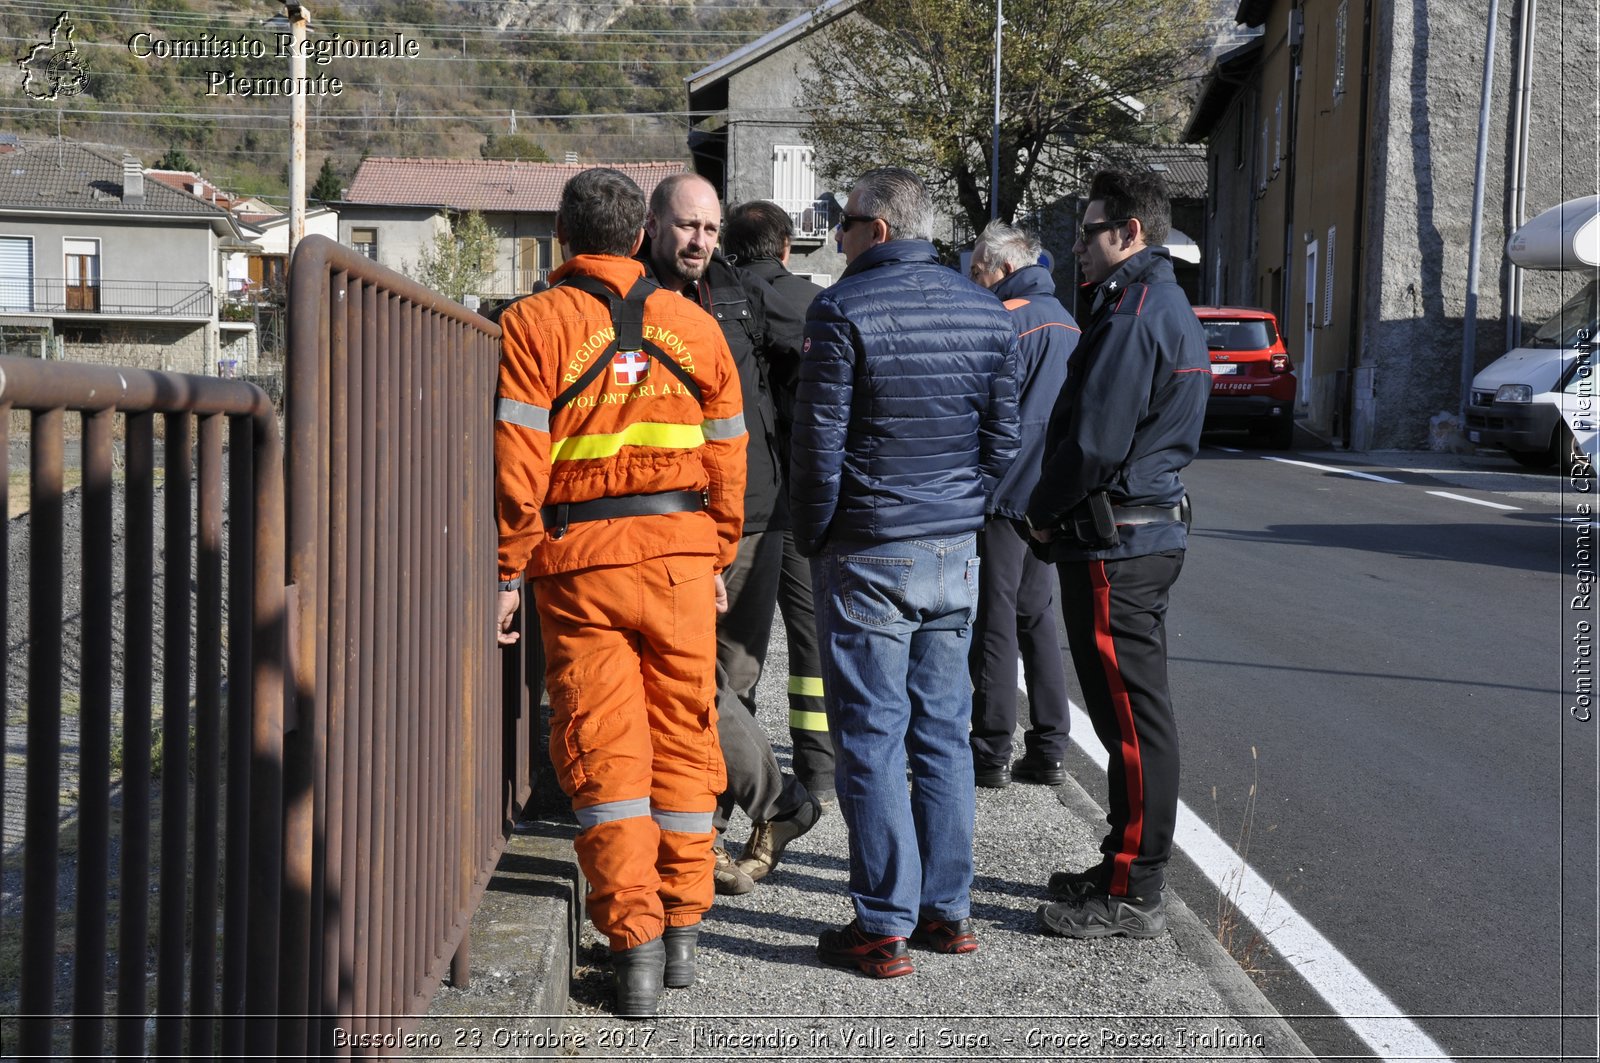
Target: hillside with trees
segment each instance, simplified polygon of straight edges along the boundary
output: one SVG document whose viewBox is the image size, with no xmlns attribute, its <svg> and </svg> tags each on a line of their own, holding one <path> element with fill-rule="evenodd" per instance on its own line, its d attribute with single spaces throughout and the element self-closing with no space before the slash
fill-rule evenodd
<svg viewBox="0 0 1600 1063">
<path fill-rule="evenodd" d="M 685 157 L 684 76 L 813 6 L 784 0 L 599 0 L 509 0 L 347 0 L 310 4 L 313 46 L 337 51 L 363 41 L 415 48 L 415 57 L 329 56 L 307 62 L 308 76 L 340 79 L 342 92 L 308 95 L 308 171 L 315 176 L 324 165 L 346 183 L 366 155 L 547 158 L 604 161 Z M 21 75 L 0 77 L 0 131 L 29 136 L 56 135 L 133 150 L 149 165 L 165 156 L 190 160 L 218 184 L 237 192 L 278 198 L 287 192 L 288 100 L 238 89 L 288 77 L 290 61 L 278 52 L 278 29 L 264 25 L 282 6 L 194 0 L 130 0 L 114 7 L 98 5 L 71 8 L 73 54 L 88 75 L 79 94 L 39 100 L 24 92 Z M 12 0 L 0 8 L 0 32 L 13 56 L 49 39 L 61 7 L 55 0 Z"/>
</svg>

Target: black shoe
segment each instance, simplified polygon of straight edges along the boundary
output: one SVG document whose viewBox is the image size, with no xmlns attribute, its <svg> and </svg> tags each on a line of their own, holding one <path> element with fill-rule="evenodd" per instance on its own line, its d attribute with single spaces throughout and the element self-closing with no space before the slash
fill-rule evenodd
<svg viewBox="0 0 1600 1063">
<path fill-rule="evenodd" d="M 853 921 L 844 927 L 825 931 L 819 936 L 818 955 L 823 963 L 837 967 L 854 968 L 873 978 L 891 978 L 914 973 L 914 967 L 908 952 L 906 938 L 893 936 L 881 937 L 862 930 L 857 922 Z"/>
<path fill-rule="evenodd" d="M 615 1013 L 618 1017 L 630 1019 L 651 1018 L 656 1016 L 659 997 L 662 989 L 667 952 L 663 939 L 658 937 L 635 947 L 611 953 L 616 995 Z"/>
<path fill-rule="evenodd" d="M 1049 760 L 1030 751 L 1012 765 L 1010 771 L 1011 777 L 1019 782 L 1056 786 L 1064 784 L 1067 780 L 1067 771 L 1062 760 Z"/>
<path fill-rule="evenodd" d="M 1013 775 L 1012 770 L 1008 765 L 1002 764 L 997 766 L 989 765 L 975 764 L 975 783 L 978 787 L 993 788 L 1005 788 L 1011 784 Z"/>
<path fill-rule="evenodd" d="M 919 921 L 909 938 L 909 943 L 947 954 L 965 954 L 978 951 L 979 945 L 970 919 L 951 920 L 925 919 Z"/>
<path fill-rule="evenodd" d="M 1092 893 L 1104 891 L 1103 871 L 1099 865 L 1083 871 L 1061 871 L 1052 874 L 1047 884 L 1047 891 L 1057 900 L 1066 900 Z"/>
<path fill-rule="evenodd" d="M 1075 938 L 1097 938 L 1121 934 L 1142 939 L 1157 937 L 1168 928 L 1163 895 L 1159 892 L 1151 899 L 1094 892 L 1039 907 L 1038 914 L 1046 929 L 1054 933 Z"/>
<path fill-rule="evenodd" d="M 662 938 L 665 944 L 666 954 L 663 984 L 670 988 L 684 988 L 692 985 L 696 976 L 696 943 L 701 924 L 697 923 L 686 926 L 666 926 Z"/>
</svg>

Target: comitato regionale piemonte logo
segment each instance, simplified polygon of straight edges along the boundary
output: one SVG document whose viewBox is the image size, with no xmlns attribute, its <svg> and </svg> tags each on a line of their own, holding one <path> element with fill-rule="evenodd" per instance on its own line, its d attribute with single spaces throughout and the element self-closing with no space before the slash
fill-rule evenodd
<svg viewBox="0 0 1600 1063">
<path fill-rule="evenodd" d="M 82 58 L 73 41 L 76 30 L 68 12 L 62 11 L 51 28 L 49 39 L 31 47 L 17 61 L 24 73 L 22 88 L 25 95 L 36 100 L 47 101 L 80 94 L 86 88 L 88 77 Z"/>
</svg>

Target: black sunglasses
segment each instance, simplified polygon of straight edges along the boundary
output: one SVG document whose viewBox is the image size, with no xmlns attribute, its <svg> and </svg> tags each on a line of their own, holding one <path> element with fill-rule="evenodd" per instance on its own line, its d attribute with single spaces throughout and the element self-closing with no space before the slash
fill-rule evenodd
<svg viewBox="0 0 1600 1063">
<path fill-rule="evenodd" d="M 1081 241 L 1086 243 L 1091 238 L 1103 232 L 1117 228 L 1128 223 L 1131 218 L 1123 218 L 1119 219 L 1111 219 L 1101 222 L 1082 224 L 1079 231 Z"/>
<path fill-rule="evenodd" d="M 859 222 L 868 224 L 880 220 L 878 217 L 865 215 L 854 215 L 847 213 L 842 213 L 837 223 L 837 227 L 841 233 L 848 232 L 852 225 Z"/>
</svg>

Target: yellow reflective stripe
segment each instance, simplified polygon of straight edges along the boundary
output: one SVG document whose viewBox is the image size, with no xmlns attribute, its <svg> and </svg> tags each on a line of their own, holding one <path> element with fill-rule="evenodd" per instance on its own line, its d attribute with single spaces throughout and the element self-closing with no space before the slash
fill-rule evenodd
<svg viewBox="0 0 1600 1063">
<path fill-rule="evenodd" d="M 609 457 L 616 454 L 625 446 L 642 446 L 673 449 L 693 449 L 702 445 L 705 437 L 699 424 L 692 425 L 650 422 L 637 422 L 618 433 L 572 436 L 552 442 L 551 462 Z"/>
<path fill-rule="evenodd" d="M 789 725 L 791 729 L 796 730 L 827 733 L 828 729 L 827 720 L 825 713 L 796 710 L 791 708 L 789 715 Z"/>
<path fill-rule="evenodd" d="M 822 697 L 824 693 L 823 680 L 819 677 L 800 676 L 792 675 L 788 677 L 788 694 L 811 697 Z"/>
<path fill-rule="evenodd" d="M 705 440 L 721 440 L 735 438 L 746 433 L 745 418 L 742 413 L 727 418 L 715 419 L 708 419 L 701 424 Z"/>
</svg>

